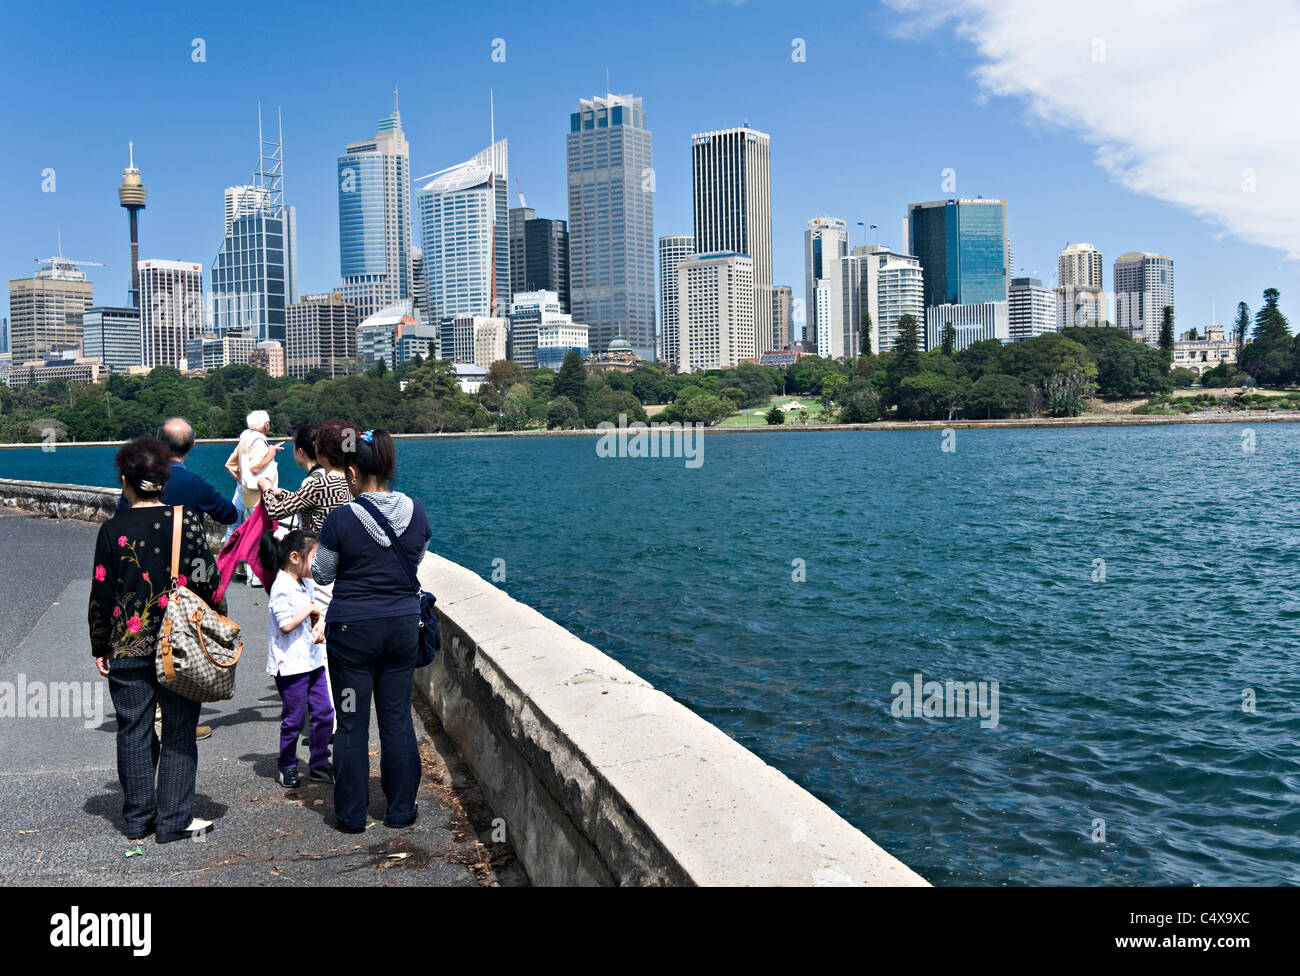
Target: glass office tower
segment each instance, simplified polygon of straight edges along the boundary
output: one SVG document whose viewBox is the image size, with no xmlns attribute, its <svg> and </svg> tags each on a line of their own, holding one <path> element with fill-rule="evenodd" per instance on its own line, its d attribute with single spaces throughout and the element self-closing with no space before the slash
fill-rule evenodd
<svg viewBox="0 0 1300 976">
<path fill-rule="evenodd" d="M 375 138 L 349 144 L 337 161 L 340 255 L 343 298 L 356 304 L 362 319 L 389 305 L 412 297 L 411 237 L 409 147 L 401 127 L 400 114 L 395 106 L 393 114 L 379 122 Z"/>
<path fill-rule="evenodd" d="M 1009 282 L 1009 255 L 1007 241 L 1006 201 L 1001 199 L 963 198 L 908 205 L 909 251 L 920 260 L 924 275 L 925 306 L 945 304 L 975 305 L 993 301 L 1006 302 Z"/>
<path fill-rule="evenodd" d="M 610 95 L 582 100 L 571 116 L 566 142 L 568 185 L 570 264 L 570 305 L 574 319 L 588 325 L 592 352 L 604 352 L 612 340 L 622 334 L 638 356 L 651 361 L 655 358 L 655 245 L 653 221 L 654 185 L 652 141 L 641 99 L 632 95 Z"/>
</svg>

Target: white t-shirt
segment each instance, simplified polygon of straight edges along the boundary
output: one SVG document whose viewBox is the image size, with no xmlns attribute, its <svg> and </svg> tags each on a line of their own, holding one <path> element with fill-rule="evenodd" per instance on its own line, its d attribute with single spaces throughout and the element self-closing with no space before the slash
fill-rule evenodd
<svg viewBox="0 0 1300 976">
<path fill-rule="evenodd" d="M 287 676 L 309 672 L 324 665 L 324 644 L 313 644 L 310 616 L 289 633 L 283 633 L 280 629 L 313 600 L 313 583 L 309 576 L 297 581 L 289 572 L 279 571 L 273 583 L 269 603 L 269 613 L 267 674 Z"/>
<path fill-rule="evenodd" d="M 243 487 L 251 491 L 257 490 L 259 478 L 267 478 L 273 486 L 278 486 L 278 466 L 273 452 L 271 461 L 259 473 L 253 473 L 251 467 L 255 457 L 260 457 L 266 450 L 271 449 L 266 437 L 259 431 L 246 430 L 241 436 L 243 440 L 240 456 L 240 469 Z"/>
</svg>

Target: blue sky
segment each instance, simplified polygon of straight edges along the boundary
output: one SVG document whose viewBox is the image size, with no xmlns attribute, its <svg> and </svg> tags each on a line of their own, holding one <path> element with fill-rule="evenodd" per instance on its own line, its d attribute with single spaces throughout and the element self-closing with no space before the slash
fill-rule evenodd
<svg viewBox="0 0 1300 976">
<path fill-rule="evenodd" d="M 9 149 L 0 160 L 0 263 L 7 278 L 26 276 L 55 249 L 60 226 L 65 255 L 106 264 L 89 270 L 98 303 L 124 302 L 129 276 L 125 213 L 116 203 L 130 139 L 150 197 L 141 219 L 141 257 L 194 260 L 208 269 L 222 238 L 222 189 L 247 180 L 255 160 L 257 102 L 271 123 L 278 105 L 284 112 L 286 201 L 298 207 L 300 291 L 325 291 L 339 281 L 334 161 L 346 142 L 371 136 L 397 85 L 416 176 L 463 160 L 488 144 L 488 89 L 495 90 L 496 133 L 510 140 L 510 172 L 540 216 L 567 217 L 563 138 L 576 100 L 611 90 L 642 96 L 654 139 L 657 235 L 690 232 L 690 134 L 748 122 L 772 135 L 774 278 L 803 297 L 803 230 L 808 217 L 829 214 L 880 225 L 880 242 L 898 246 L 907 203 L 951 196 L 940 188 L 944 168 L 956 170 L 957 194 L 1007 197 L 1015 267 L 1051 283 L 1057 254 L 1067 242 L 1089 241 L 1104 252 L 1108 290 L 1113 259 L 1128 250 L 1154 250 L 1175 258 L 1179 329 L 1208 324 L 1213 302 L 1225 324 L 1240 299 L 1257 308 L 1263 288 L 1279 287 L 1284 310 L 1299 300 L 1290 194 L 1279 175 L 1296 159 L 1274 136 L 1254 138 L 1275 106 L 1277 130 L 1293 128 L 1284 108 L 1296 92 L 1289 75 L 1248 82 L 1201 59 L 1196 67 L 1234 109 L 1194 101 L 1195 84 L 1172 84 L 1177 65 L 1200 56 L 1183 43 L 1206 28 L 1195 19 L 1233 7 L 1203 0 L 1152 0 L 1154 23 L 1134 23 L 1128 3 L 1100 0 L 1079 34 L 1061 41 L 1060 17 L 1035 19 L 1023 0 L 820 2 L 686 0 L 639 5 L 555 2 L 188 5 L 140 1 L 126 9 L 83 4 L 5 6 L 0 13 L 0 110 Z M 1189 105 L 1163 129 L 1145 118 L 1185 87 Z M 1215 38 L 1217 57 L 1250 56 L 1225 26 Z M 1262 32 L 1238 15 L 1244 28 L 1290 43 L 1294 20 Z M 1259 190 L 1245 195 L 1235 183 L 1245 165 L 1258 172 Z M 193 38 L 206 42 L 206 62 L 192 61 Z M 791 60 L 794 39 L 806 41 L 806 62 Z M 505 63 L 491 60 L 494 38 L 505 40 Z M 55 170 L 55 192 L 41 192 L 45 169 Z M 1094 57 L 1100 34 L 1108 57 Z M 1051 46 L 1070 43 L 1066 59 Z"/>
</svg>

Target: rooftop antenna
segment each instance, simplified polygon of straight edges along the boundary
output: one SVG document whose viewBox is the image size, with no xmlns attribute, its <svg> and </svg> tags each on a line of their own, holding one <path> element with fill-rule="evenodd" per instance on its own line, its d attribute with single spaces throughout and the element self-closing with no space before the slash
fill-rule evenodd
<svg viewBox="0 0 1300 976">
<path fill-rule="evenodd" d="M 133 153 L 133 141 L 129 142 L 129 146 L 130 168 L 134 170 Z"/>
<path fill-rule="evenodd" d="M 490 146 L 495 145 L 494 108 L 494 91 L 490 88 Z"/>
<path fill-rule="evenodd" d="M 605 76 L 607 96 L 608 97 L 612 96 L 612 90 L 610 85 L 609 74 L 609 70 L 607 65 L 605 71 Z"/>
</svg>

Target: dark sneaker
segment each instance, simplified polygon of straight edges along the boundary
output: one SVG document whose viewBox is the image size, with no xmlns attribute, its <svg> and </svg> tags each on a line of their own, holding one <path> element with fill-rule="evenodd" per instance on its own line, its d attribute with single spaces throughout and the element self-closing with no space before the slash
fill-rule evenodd
<svg viewBox="0 0 1300 976">
<path fill-rule="evenodd" d="M 292 769 L 285 769 L 279 770 L 277 779 L 282 786 L 288 789 L 297 788 L 300 784 L 300 780 L 298 772 L 296 768 Z"/>
<path fill-rule="evenodd" d="M 367 828 L 368 824 L 364 823 L 360 825 L 348 825 L 338 821 L 335 825 L 337 830 L 344 833 L 355 834 L 363 833 Z"/>
<path fill-rule="evenodd" d="M 331 784 L 335 784 L 335 778 L 331 770 L 328 767 L 310 768 L 308 775 L 309 780 L 319 782 Z"/>
</svg>

